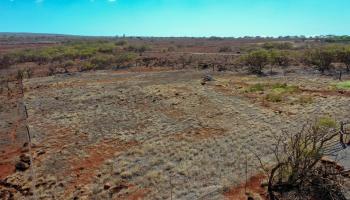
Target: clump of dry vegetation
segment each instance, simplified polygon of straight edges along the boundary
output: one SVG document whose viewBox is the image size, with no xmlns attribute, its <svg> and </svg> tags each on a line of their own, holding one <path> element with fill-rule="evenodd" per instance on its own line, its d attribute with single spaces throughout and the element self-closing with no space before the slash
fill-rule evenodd
<svg viewBox="0 0 350 200">
<path fill-rule="evenodd" d="M 262 164 L 262 168 L 268 173 L 268 192 L 270 200 L 283 199 L 305 199 L 346 200 L 342 192 L 342 182 L 344 170 L 333 162 L 322 161 L 327 152 L 332 151 L 331 141 L 339 139 L 339 127 L 333 118 L 326 117 L 322 117 L 314 123 L 309 123 L 303 126 L 302 130 L 296 133 L 285 133 L 280 136 L 274 146 L 273 151 L 276 163 L 270 171 Z"/>
</svg>

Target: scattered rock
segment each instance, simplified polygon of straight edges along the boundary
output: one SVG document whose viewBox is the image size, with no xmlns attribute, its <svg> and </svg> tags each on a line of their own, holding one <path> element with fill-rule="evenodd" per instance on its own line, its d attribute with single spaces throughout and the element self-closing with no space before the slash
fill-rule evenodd
<svg viewBox="0 0 350 200">
<path fill-rule="evenodd" d="M 110 183 L 106 183 L 104 186 L 104 190 L 108 190 L 111 186 Z"/>
<path fill-rule="evenodd" d="M 212 76 L 210 75 L 205 75 L 204 77 L 203 75 L 202 81 L 206 82 L 213 81 L 214 80 Z"/>
<path fill-rule="evenodd" d="M 30 164 L 30 156 L 26 154 L 21 154 L 20 157 L 20 161 L 21 161 L 28 164 L 29 166 Z"/>
<path fill-rule="evenodd" d="M 20 161 L 18 162 L 17 162 L 15 166 L 16 170 L 20 171 L 24 171 L 28 169 L 29 167 L 29 165 L 27 163 Z"/>
<path fill-rule="evenodd" d="M 115 186 L 112 190 L 113 193 L 119 193 L 121 190 L 129 188 L 128 187 L 128 186 L 124 184 L 122 184 Z"/>
<path fill-rule="evenodd" d="M 267 187 L 268 186 L 268 182 L 267 181 L 263 181 L 261 184 L 261 187 Z"/>
<path fill-rule="evenodd" d="M 212 76 L 210 75 L 207 75 L 203 76 L 201 84 L 204 85 L 207 83 L 205 82 L 213 81 L 214 80 Z"/>
<path fill-rule="evenodd" d="M 39 156 L 45 154 L 47 152 L 44 150 L 38 150 L 37 152 L 37 156 Z"/>
</svg>

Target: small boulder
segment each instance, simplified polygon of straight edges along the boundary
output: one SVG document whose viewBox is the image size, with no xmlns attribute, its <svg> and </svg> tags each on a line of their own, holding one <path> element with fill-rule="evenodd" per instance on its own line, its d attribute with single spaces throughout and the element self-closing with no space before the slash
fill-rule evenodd
<svg viewBox="0 0 350 200">
<path fill-rule="evenodd" d="M 16 170 L 20 171 L 24 171 L 28 169 L 29 167 L 29 165 L 27 163 L 20 161 L 16 163 L 15 166 Z"/>
<path fill-rule="evenodd" d="M 212 81 L 214 80 L 212 76 L 210 75 L 204 75 L 202 78 L 201 85 L 205 85 L 207 82 Z"/>
<path fill-rule="evenodd" d="M 110 183 L 106 183 L 104 186 L 104 190 L 108 190 L 110 187 L 111 189 L 111 187 Z"/>
<path fill-rule="evenodd" d="M 28 164 L 29 166 L 30 164 L 30 156 L 26 154 L 21 154 L 20 157 L 20 161 L 21 161 Z"/>
<path fill-rule="evenodd" d="M 214 80 L 212 76 L 207 74 L 208 75 L 203 76 L 202 81 L 204 82 L 213 81 Z"/>
</svg>

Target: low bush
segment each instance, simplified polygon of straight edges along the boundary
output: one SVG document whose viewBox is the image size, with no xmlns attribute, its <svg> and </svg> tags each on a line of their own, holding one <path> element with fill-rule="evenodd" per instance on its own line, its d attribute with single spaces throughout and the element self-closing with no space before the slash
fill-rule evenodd
<svg viewBox="0 0 350 200">
<path fill-rule="evenodd" d="M 87 71 L 96 69 L 96 66 L 90 62 L 88 61 L 82 63 L 80 69 L 79 67 L 79 71 L 83 72 L 81 71 Z"/>
<path fill-rule="evenodd" d="M 94 69 L 105 69 L 107 67 L 112 66 L 112 65 L 114 62 L 114 57 L 110 55 L 96 55 L 90 59 L 90 63 L 94 66 Z"/>
<path fill-rule="evenodd" d="M 259 83 L 255 84 L 249 87 L 248 91 L 251 92 L 257 92 L 264 91 L 265 90 L 265 86 L 262 84 Z"/>
<path fill-rule="evenodd" d="M 103 53 L 113 53 L 116 47 L 115 46 L 113 43 L 109 43 L 107 44 L 106 44 L 98 48 L 98 52 Z"/>
<path fill-rule="evenodd" d="M 293 43 L 289 42 L 267 42 L 262 45 L 263 48 L 268 50 L 275 49 L 284 50 L 288 50 L 293 49 Z"/>
<path fill-rule="evenodd" d="M 305 104 L 309 104 L 313 102 L 313 100 L 312 96 L 300 96 L 297 101 L 297 103 L 304 105 Z"/>
<path fill-rule="evenodd" d="M 291 54 L 289 52 L 285 51 L 279 51 L 274 50 L 270 51 L 270 62 L 271 66 L 275 66 L 286 67 L 290 65 L 292 61 Z"/>
<path fill-rule="evenodd" d="M 346 67 L 346 71 L 349 72 L 350 72 L 350 46 L 346 46 L 342 48 L 338 51 L 338 58 L 340 62 L 344 63 Z"/>
<path fill-rule="evenodd" d="M 268 94 L 267 94 L 265 98 L 267 101 L 274 102 L 282 102 L 283 100 L 283 94 L 276 92 L 272 92 Z"/>
<path fill-rule="evenodd" d="M 137 46 L 130 45 L 125 49 L 128 51 L 134 52 L 142 54 L 142 53 L 151 49 L 149 46 L 145 45 Z"/>
<path fill-rule="evenodd" d="M 262 70 L 263 70 L 265 66 L 269 64 L 270 58 L 268 51 L 264 50 L 255 50 L 257 51 L 253 51 L 246 55 L 242 57 L 242 59 L 245 65 L 249 66 L 249 70 L 251 73 L 258 74 L 262 74 Z"/>
<path fill-rule="evenodd" d="M 350 81 L 343 81 L 345 82 L 341 82 L 337 84 L 336 83 L 336 88 L 339 89 L 350 90 Z"/>
<path fill-rule="evenodd" d="M 228 46 L 223 46 L 225 47 L 220 47 L 219 52 L 232 52 L 232 48 Z"/>
<path fill-rule="evenodd" d="M 285 83 L 281 84 L 282 83 L 276 83 L 271 86 L 272 87 L 272 91 L 276 93 L 293 93 L 299 91 L 299 87 L 297 86 L 290 86 Z"/>
<path fill-rule="evenodd" d="M 117 55 L 115 59 L 115 63 L 118 65 L 125 65 L 129 64 L 129 63 L 134 61 L 137 57 L 137 55 L 133 53 L 122 53 L 124 54 Z"/>
<path fill-rule="evenodd" d="M 321 117 L 318 119 L 316 124 L 315 127 L 320 128 L 335 128 L 337 127 L 337 123 L 333 118 L 326 116 L 322 117 Z"/>
<path fill-rule="evenodd" d="M 285 96 L 288 94 L 294 93 L 299 91 L 299 87 L 295 86 L 291 86 L 284 83 L 273 83 L 275 84 L 267 85 L 262 89 L 264 89 L 268 88 L 269 90 L 268 94 L 265 97 L 266 100 L 272 102 L 282 102 Z M 256 87 L 256 86 L 252 88 L 253 90 L 260 89 L 260 87 Z"/>
<path fill-rule="evenodd" d="M 276 163 L 270 171 L 260 162 L 263 170 L 267 173 L 268 181 L 268 193 L 271 200 L 283 199 L 288 196 L 293 196 L 297 199 L 320 199 L 331 200 L 336 199 L 343 200 L 345 198 L 342 192 L 342 185 L 338 182 L 342 172 L 335 166 L 326 165 L 322 163 L 322 159 L 330 144 L 338 135 L 338 131 L 334 128 L 337 124 L 333 119 L 330 124 L 327 118 L 326 123 L 321 126 L 319 124 L 322 119 L 314 123 L 307 123 L 298 133 L 289 132 L 285 132 L 278 137 L 272 148 Z M 258 155 L 259 161 L 261 160 Z"/>
<path fill-rule="evenodd" d="M 338 48 L 334 46 L 325 46 L 327 47 L 322 47 L 310 50 L 306 52 L 306 59 L 305 57 L 306 64 L 312 65 L 316 66 L 317 70 L 321 72 L 322 74 L 326 71 L 331 69 L 331 65 L 332 63 L 337 61 L 338 55 Z"/>
</svg>

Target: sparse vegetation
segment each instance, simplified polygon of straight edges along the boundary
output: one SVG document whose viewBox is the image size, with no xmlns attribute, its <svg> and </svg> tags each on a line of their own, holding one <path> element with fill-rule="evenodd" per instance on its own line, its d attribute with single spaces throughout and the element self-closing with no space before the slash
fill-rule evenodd
<svg viewBox="0 0 350 200">
<path fill-rule="evenodd" d="M 232 48 L 228 46 L 223 46 L 225 47 L 220 47 L 219 52 L 232 52 Z"/>
<path fill-rule="evenodd" d="M 317 121 L 317 123 L 315 125 L 316 128 L 327 128 L 332 129 L 330 128 L 336 129 L 337 127 L 337 122 L 332 118 L 328 116 L 323 116 L 325 117 L 320 117 Z"/>
<path fill-rule="evenodd" d="M 265 90 L 265 86 L 263 84 L 259 83 L 258 83 L 256 84 L 255 84 L 249 87 L 248 91 L 251 92 L 257 92 L 264 91 Z"/>
<path fill-rule="evenodd" d="M 291 54 L 289 52 L 285 51 L 279 51 L 274 50 L 270 51 L 270 56 L 271 74 L 272 72 L 272 68 L 273 66 L 286 68 L 286 67 L 290 66 L 290 65 L 292 61 Z"/>
<path fill-rule="evenodd" d="M 286 95 L 290 95 L 299 91 L 299 87 L 295 86 L 288 85 L 285 83 L 279 83 L 267 84 L 258 83 L 256 84 L 250 85 L 246 91 L 247 92 L 262 92 L 267 93 L 264 95 L 264 99 L 271 102 L 282 102 L 284 98 Z"/>
<path fill-rule="evenodd" d="M 341 82 L 336 85 L 336 87 L 337 89 L 350 90 L 350 81 L 343 81 L 345 82 Z"/>
<path fill-rule="evenodd" d="M 58 43 L 15 48 L 11 51 L 0 48 L 1 76 L 6 78 L 0 79 L 0 97 L 4 100 L 0 112 L 15 113 L 14 118 L 9 117 L 7 130 L 21 131 L 22 121 L 16 118 L 23 101 L 29 110 L 29 128 L 33 128 L 52 149 L 45 149 L 48 153 L 36 160 L 37 174 L 47 182 L 45 175 L 68 174 L 58 182 L 63 189 L 38 187 L 38 193 L 54 192 L 57 198 L 65 198 L 64 192 L 71 194 L 73 190 L 92 198 L 101 199 L 115 198 L 124 199 L 140 189 L 148 199 L 196 199 L 204 196 L 212 185 L 217 186 L 213 199 L 219 194 L 226 196 L 226 192 L 239 190 L 235 186 L 251 176 L 260 175 L 254 162 L 247 153 L 247 146 L 264 155 L 262 160 L 273 167 L 272 139 L 284 136 L 278 154 L 283 166 L 277 169 L 271 187 L 275 196 L 280 197 L 280 189 L 288 189 L 284 193 L 302 199 L 316 190 L 326 198 L 330 190 L 339 191 L 332 176 L 318 177 L 318 173 L 336 169 L 331 167 L 323 168 L 320 161 L 306 173 L 303 167 L 320 158 L 323 152 L 313 148 L 312 142 L 319 146 L 316 140 L 322 141 L 324 130 L 342 130 L 331 116 L 342 118 L 349 113 L 349 81 L 337 82 L 335 76 L 342 72 L 342 80 L 348 80 L 349 74 L 344 73 L 347 66 L 347 44 L 324 45 L 319 38 L 309 42 L 296 37 L 283 39 L 245 38 L 238 39 L 224 38 L 170 38 L 114 37 L 110 38 L 95 38 L 73 39 Z M 302 128 L 300 123 L 312 118 L 317 115 L 325 115 L 315 122 L 308 131 L 294 134 L 290 128 Z M 63 157 L 66 164 L 58 168 L 50 168 L 45 164 Z M 327 76 L 320 76 L 309 69 L 315 66 L 319 69 L 323 67 Z M 255 198 L 254 194 L 262 194 L 260 184 L 258 193 L 251 192 L 247 183 L 247 193 Z M 22 78 L 25 96 L 21 97 L 19 86 Z M 5 181 L 17 180 L 18 172 Z M 252 73 L 266 76 L 246 74 L 246 66 Z M 275 70 L 269 77 L 268 68 Z M 344 146 L 349 138 L 344 136 Z M 13 74 L 13 79 L 8 78 L 7 74 Z M 91 73 L 79 73 L 91 69 Z M 10 136 L 4 142 L 14 140 Z M 294 192 L 300 190 L 300 198 Z M 309 193 L 304 192 L 304 188 L 310 189 Z M 60 74 L 49 78 L 44 76 Z M 40 145 L 34 151 L 42 150 Z M 318 58 L 317 63 L 310 58 Z M 326 55 L 329 59 L 320 58 Z M 63 150 L 60 144 L 65 144 Z M 314 136 L 313 129 L 318 135 Z M 212 74 L 214 78 L 205 74 Z M 0 180 L 0 193 L 2 188 Z"/>
<path fill-rule="evenodd" d="M 324 74 L 324 72 L 331 69 L 331 66 L 332 62 L 335 62 L 337 58 L 337 51 L 335 47 L 333 46 L 326 46 L 328 47 L 323 47 L 314 49 L 307 52 L 307 63 L 311 64 L 315 66 L 316 66 L 317 70 Z"/>
<path fill-rule="evenodd" d="M 346 46 L 341 48 L 338 50 L 338 57 L 340 62 L 344 63 L 346 67 L 346 70 L 349 74 L 350 70 L 350 46 Z"/>
<path fill-rule="evenodd" d="M 259 50 L 251 52 L 250 53 L 246 55 L 242 58 L 244 62 L 248 67 L 249 65 L 249 71 L 256 74 L 262 74 L 262 70 L 263 70 L 265 66 L 269 64 L 270 57 L 268 51 L 264 50 Z"/>
<path fill-rule="evenodd" d="M 267 42 L 262 45 L 263 48 L 269 50 L 274 49 L 285 50 L 289 50 L 293 48 L 293 43 L 289 42 Z"/>
<path fill-rule="evenodd" d="M 268 170 L 268 186 L 269 198 L 272 200 L 283 198 L 284 196 L 293 195 L 297 199 L 306 199 L 309 197 L 316 197 L 329 200 L 337 199 L 341 200 L 345 198 L 342 192 L 342 186 L 338 180 L 338 176 L 341 176 L 341 171 L 334 166 L 324 165 L 321 161 L 326 150 L 330 142 L 338 136 L 338 132 L 335 128 L 337 123 L 333 120 L 331 121 L 328 119 L 323 118 L 314 124 L 308 124 L 303 127 L 302 130 L 296 133 L 285 133 L 278 138 L 274 146 L 274 152 L 276 163 L 269 171 L 263 164 L 262 167 L 267 173 Z"/>
<path fill-rule="evenodd" d="M 282 102 L 283 100 L 283 94 L 281 93 L 276 92 L 272 92 L 268 94 L 267 94 L 265 98 L 266 98 L 267 101 L 274 102 Z"/>
<path fill-rule="evenodd" d="M 312 96 L 303 95 L 299 97 L 297 101 L 297 103 L 302 104 L 302 105 L 309 104 L 313 102 L 313 100 Z"/>
<path fill-rule="evenodd" d="M 299 91 L 299 88 L 296 86 L 292 86 L 288 85 L 285 83 L 276 83 L 271 85 L 272 89 L 273 92 L 278 93 L 284 94 L 285 93 L 293 93 Z"/>
</svg>

